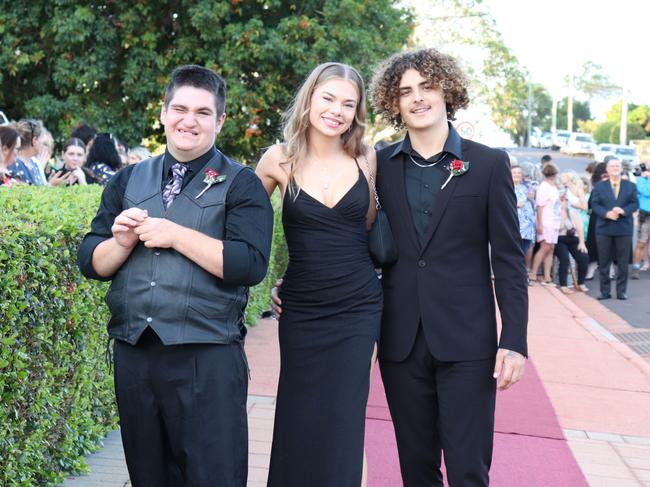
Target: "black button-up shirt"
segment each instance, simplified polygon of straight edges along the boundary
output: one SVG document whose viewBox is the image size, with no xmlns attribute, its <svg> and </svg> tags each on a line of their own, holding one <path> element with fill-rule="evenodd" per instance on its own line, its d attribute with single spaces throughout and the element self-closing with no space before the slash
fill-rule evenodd
<svg viewBox="0 0 650 487">
<path fill-rule="evenodd" d="M 413 149 L 408 134 L 401 143 L 397 145 L 391 157 L 403 156 L 404 163 L 405 190 L 418 240 L 422 247 L 425 243 L 425 239 L 431 225 L 432 211 L 436 203 L 437 196 L 450 173 L 448 166 L 453 159 L 461 159 L 461 138 L 453 126 L 449 123 L 449 134 L 442 151 L 429 158 L 425 159 Z M 419 167 L 416 163 L 423 165 L 431 164 L 436 161 L 440 161 L 431 167 Z"/>
<path fill-rule="evenodd" d="M 262 280 L 266 272 L 271 248 L 273 220 L 273 211 L 268 197 L 258 177 L 251 170 L 242 170 L 236 176 L 228 192 L 226 200 L 226 236 L 223 242 L 223 281 L 228 284 L 247 286 L 253 285 Z M 98 275 L 92 265 L 92 255 L 97 245 L 112 237 L 111 228 L 115 218 L 123 209 L 123 199 L 134 165 L 129 165 L 118 172 L 105 187 L 98 212 L 92 222 L 91 230 L 84 238 L 78 252 L 78 260 L 82 273 L 88 277 L 101 280 L 109 280 Z M 201 170 L 217 152 L 212 147 L 207 153 L 187 163 L 188 167 L 182 182 L 183 189 L 194 177 L 200 177 Z M 161 190 L 165 187 L 172 177 L 171 167 L 178 161 L 167 151 L 164 158 Z"/>
</svg>

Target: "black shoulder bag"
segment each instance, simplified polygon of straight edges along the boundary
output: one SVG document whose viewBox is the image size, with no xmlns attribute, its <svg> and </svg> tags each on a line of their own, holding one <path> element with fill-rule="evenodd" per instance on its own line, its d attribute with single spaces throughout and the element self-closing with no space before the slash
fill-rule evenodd
<svg viewBox="0 0 650 487">
<path fill-rule="evenodd" d="M 376 187 L 375 180 L 368 161 L 364 156 L 367 167 L 371 185 L 373 190 L 376 204 L 376 218 L 369 232 L 369 249 L 371 257 L 375 265 L 381 268 L 389 266 L 395 263 L 398 258 L 398 253 L 388 218 L 381 206 Z"/>
</svg>

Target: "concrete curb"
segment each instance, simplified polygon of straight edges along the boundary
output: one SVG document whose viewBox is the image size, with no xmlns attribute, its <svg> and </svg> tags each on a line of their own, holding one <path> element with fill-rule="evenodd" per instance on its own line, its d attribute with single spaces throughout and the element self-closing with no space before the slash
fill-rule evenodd
<svg viewBox="0 0 650 487">
<path fill-rule="evenodd" d="M 552 288 L 546 287 L 546 290 L 551 293 L 556 300 L 572 313 L 575 320 L 586 330 L 599 341 L 608 343 L 616 352 L 635 366 L 645 375 L 650 378 L 650 364 L 634 351 L 623 343 L 596 320 L 590 316 L 556 288 Z"/>
</svg>

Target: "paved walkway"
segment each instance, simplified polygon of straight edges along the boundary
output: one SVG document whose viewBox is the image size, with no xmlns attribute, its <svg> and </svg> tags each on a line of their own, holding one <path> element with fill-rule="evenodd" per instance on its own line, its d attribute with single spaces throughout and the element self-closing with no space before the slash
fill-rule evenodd
<svg viewBox="0 0 650 487">
<path fill-rule="evenodd" d="M 530 358 L 544 386 L 570 449 L 590 486 L 625 487 L 650 486 L 650 365 L 615 336 L 625 328 L 625 322 L 595 300 L 582 294 L 564 296 L 559 291 L 539 286 L 530 288 L 530 314 L 529 339 Z M 251 329 L 246 346 L 252 373 L 249 395 L 249 487 L 261 487 L 265 485 L 268 470 L 279 359 L 276 323 L 272 320 L 261 320 L 258 326 Z M 108 435 L 104 449 L 88 458 L 91 474 L 66 480 L 64 487 L 128 486 L 128 475 L 125 468 L 118 433 Z M 521 436 L 517 448 L 533 447 L 538 438 L 534 436 Z M 498 433 L 495 443 L 495 463 L 500 451 L 510 444 Z M 514 486 L 504 475 L 493 476 L 493 486 Z M 559 482 L 543 484 L 550 487 L 575 487 Z M 532 428 L 539 419 L 532 413 L 529 419 Z M 510 393 L 516 399 L 516 386 Z M 557 465 L 549 464 L 549 469 L 558 469 Z M 373 484 L 371 472 L 370 487 L 381 484 Z"/>
</svg>

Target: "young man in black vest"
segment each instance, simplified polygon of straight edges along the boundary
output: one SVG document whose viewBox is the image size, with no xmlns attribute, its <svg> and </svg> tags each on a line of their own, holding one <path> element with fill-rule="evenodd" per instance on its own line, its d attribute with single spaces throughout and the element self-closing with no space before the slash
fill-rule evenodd
<svg viewBox="0 0 650 487">
<path fill-rule="evenodd" d="M 125 168 L 115 175 L 105 189 L 98 212 L 78 251 L 79 266 L 86 277 L 113 281 L 105 299 L 112 314 L 107 329 L 114 342 L 115 383 L 123 444 L 133 487 L 221 486 L 245 487 L 247 479 L 247 429 L 246 406 L 248 372 L 243 346 L 244 331 L 243 314 L 247 301 L 248 287 L 261 281 L 266 273 L 271 244 L 273 213 L 265 190 L 253 171 L 229 159 L 214 147 L 215 138 L 224 124 L 226 88 L 224 80 L 206 68 L 189 64 L 173 71 L 160 117 L 168 143 L 165 154 Z"/>
<path fill-rule="evenodd" d="M 380 367 L 395 428 L 404 487 L 442 486 L 441 453 L 443 453 L 450 487 L 488 486 L 492 452 L 496 387 L 505 390 L 521 378 L 527 352 L 526 336 L 528 303 L 526 275 L 519 234 L 516 202 L 507 154 L 461 138 L 450 123 L 458 109 L 468 106 L 467 80 L 454 59 L 431 48 L 394 55 L 381 65 L 371 84 L 371 95 L 377 111 L 394 125 L 407 130 L 406 138 L 378 151 L 378 194 L 391 224 L 399 253 L 398 262 L 383 270 L 384 307 L 379 352 Z M 497 337 L 494 292 L 498 301 L 502 324 L 501 335 Z M 491 266 L 494 274 L 494 291 L 491 276 Z"/>
</svg>

